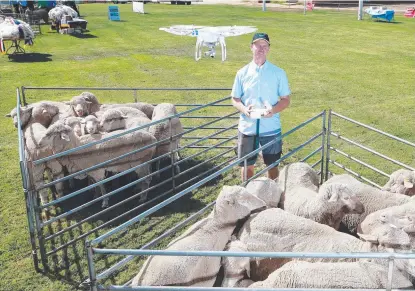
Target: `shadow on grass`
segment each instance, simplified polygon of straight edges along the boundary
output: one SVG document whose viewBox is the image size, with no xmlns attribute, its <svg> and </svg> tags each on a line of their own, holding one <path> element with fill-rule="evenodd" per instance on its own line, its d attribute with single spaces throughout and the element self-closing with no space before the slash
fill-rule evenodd
<svg viewBox="0 0 415 291">
<path fill-rule="evenodd" d="M 85 39 L 98 38 L 97 36 L 87 33 L 74 33 L 70 35 L 76 38 Z"/>
<path fill-rule="evenodd" d="M 159 178 L 154 175 L 145 204 L 139 201 L 139 196 L 121 203 L 139 191 L 130 186 L 110 197 L 108 210 L 101 208 L 102 200 L 95 203 L 43 228 L 43 237 L 54 236 L 44 243 L 46 252 L 52 252 L 43 263 L 44 274 L 50 278 L 62 281 L 78 289 L 80 284 L 89 277 L 85 246 L 85 241 L 93 239 L 136 216 L 203 179 L 218 170 L 216 167 L 220 162 L 211 163 L 190 159 L 180 163 L 181 175 L 174 174 L 169 160 L 161 161 Z M 131 227 L 104 240 L 100 247 L 115 248 L 137 248 L 153 240 L 167 231 L 191 214 L 203 208 L 207 203 L 204 198 L 217 193 L 216 185 L 223 177 L 219 176 L 186 195 L 160 209 L 147 218 Z M 56 208 L 51 210 L 51 217 L 71 211 L 75 208 L 92 201 L 95 193 L 92 189 L 58 204 Z M 107 183 L 106 188 L 107 193 L 124 186 L 138 178 L 134 172 Z M 115 256 L 95 256 L 97 272 L 108 268 L 121 258 Z M 88 187 L 88 180 L 77 180 L 71 192 Z M 192 194 L 197 194 L 197 198 L 193 198 Z M 213 186 L 212 190 L 205 186 Z M 208 197 L 207 201 L 215 198 Z"/>
<path fill-rule="evenodd" d="M 47 62 L 52 61 L 51 57 L 52 55 L 51 54 L 35 53 L 24 53 L 26 54 L 21 54 L 9 55 L 8 57 L 10 61 L 17 62 L 23 62 L 21 63 L 27 62 L 31 62 L 29 63 L 36 62 Z"/>
<path fill-rule="evenodd" d="M 88 275 L 84 245 L 86 239 L 90 240 L 140 214 L 213 173 L 216 169 L 214 164 L 189 159 L 181 163 L 180 167 L 182 175 L 175 173 L 173 182 L 173 172 L 169 161 L 162 161 L 160 177 L 154 177 L 145 203 L 139 202 L 139 197 L 135 197 L 122 204 L 122 202 L 139 192 L 130 187 L 111 196 L 108 204 L 114 208 L 106 210 L 101 207 L 101 200 L 95 203 L 47 226 L 43 230 L 44 238 L 53 235 L 44 243 L 46 252 L 52 252 L 44 263 L 45 269 L 45 274 L 49 277 L 64 281 L 74 286 L 78 286 Z M 207 204 L 199 200 L 202 196 L 198 193 L 198 199 L 194 199 L 191 193 L 184 196 L 160 209 L 144 222 L 126 230 L 129 234 L 127 242 L 121 234 L 121 238 L 109 238 L 105 243 L 110 243 L 112 248 L 125 248 L 130 241 L 134 242 L 136 247 L 151 240 L 164 233 L 188 215 L 202 208 Z M 51 213 L 56 212 L 48 218 L 64 213 L 91 201 L 94 196 L 94 191 L 87 191 L 60 203 Z M 113 183 L 107 183 L 106 188 L 107 193 L 124 186 L 138 178 L 133 174 L 115 179 Z M 85 188 L 88 184 L 87 178 L 83 180 L 76 180 L 75 187 L 71 192 Z M 106 268 L 115 263 L 111 260 L 101 262 L 99 269 Z M 221 177 L 209 181 L 209 185 L 214 185 Z M 90 217 L 100 212 L 100 214 L 90 218 Z M 63 247 L 66 243 L 71 243 Z"/>
</svg>

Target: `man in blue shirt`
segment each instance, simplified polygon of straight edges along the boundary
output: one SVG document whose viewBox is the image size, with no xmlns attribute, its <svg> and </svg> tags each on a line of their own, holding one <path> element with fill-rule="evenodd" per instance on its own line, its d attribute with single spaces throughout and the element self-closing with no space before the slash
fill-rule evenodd
<svg viewBox="0 0 415 291">
<path fill-rule="evenodd" d="M 279 113 L 289 106 L 290 102 L 290 90 L 287 77 L 285 71 L 266 60 L 267 55 L 270 49 L 270 43 L 269 36 L 265 33 L 256 33 L 253 37 L 251 44 L 251 50 L 253 54 L 253 60 L 237 72 L 231 93 L 232 99 L 232 104 L 241 112 L 238 129 L 238 159 L 255 150 L 260 145 L 262 146 L 280 137 L 281 135 L 281 125 Z M 264 162 L 267 166 L 272 164 L 281 157 L 282 149 L 282 141 L 280 140 L 275 143 L 262 150 Z M 254 156 L 248 159 L 246 172 L 245 173 L 244 163 L 240 163 L 242 180 L 248 179 L 254 175 L 254 167 L 257 156 Z M 274 180 L 278 177 L 279 173 L 277 165 L 268 170 L 268 177 Z"/>
</svg>

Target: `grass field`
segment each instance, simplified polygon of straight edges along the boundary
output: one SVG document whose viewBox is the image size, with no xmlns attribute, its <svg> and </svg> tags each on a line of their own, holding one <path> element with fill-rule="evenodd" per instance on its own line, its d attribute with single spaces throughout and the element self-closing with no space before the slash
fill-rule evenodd
<svg viewBox="0 0 415 291">
<path fill-rule="evenodd" d="M 27 49 L 34 57 L 30 61 L 12 62 L 5 56 L 0 56 L 0 112 L 3 116 L 16 106 L 16 86 L 59 87 L 165 87 L 190 88 L 201 87 L 230 88 L 237 70 L 250 61 L 251 55 L 249 48 L 250 35 L 227 38 L 228 60 L 223 63 L 218 59 L 203 59 L 197 63 L 193 60 L 195 39 L 170 35 L 157 29 L 162 26 L 178 24 L 213 25 L 253 25 L 269 34 L 272 42 L 269 60 L 287 71 L 292 92 L 292 104 L 282 115 L 284 131 L 330 107 L 335 111 L 415 143 L 415 63 L 414 20 L 396 14 L 396 23 L 373 22 L 368 20 L 358 21 L 356 13 L 335 13 L 327 11 L 316 11 L 305 16 L 298 12 L 263 12 L 258 8 L 198 5 L 183 6 L 147 4 L 145 15 L 132 13 L 131 5 L 119 5 L 122 22 L 107 21 L 107 4 L 81 5 L 81 13 L 87 19 L 90 32 L 81 37 L 62 35 L 49 31 L 49 26 L 42 26 L 42 34 L 35 39 L 35 45 Z M 24 199 L 19 169 L 16 131 L 9 119 L 1 118 L 0 123 L 0 233 L 0 290 L 75 290 L 75 286 L 35 272 L 32 263 Z M 413 167 L 415 166 L 415 152 L 413 148 L 386 141 L 353 126 L 336 123 L 341 131 L 374 148 Z M 186 93 L 181 97 L 157 94 L 142 96 L 154 103 L 165 101 L 179 103 L 206 102 L 217 99 L 218 95 L 196 97 Z M 62 100 L 72 96 L 62 92 L 42 94 L 34 92 L 28 96 L 30 102 L 46 99 Z M 363 153 L 363 159 L 389 173 L 399 167 L 386 164 Z M 139 239 L 155 236 L 150 224 Z M 162 224 L 180 220 L 185 213 L 174 214 Z M 288 148 L 308 132 L 296 134 L 287 144 Z M 129 96 L 120 96 L 118 100 L 128 101 Z M 113 100 L 114 96 L 105 96 L 103 101 Z M 359 153 L 357 149 L 349 147 L 350 152 Z"/>
</svg>

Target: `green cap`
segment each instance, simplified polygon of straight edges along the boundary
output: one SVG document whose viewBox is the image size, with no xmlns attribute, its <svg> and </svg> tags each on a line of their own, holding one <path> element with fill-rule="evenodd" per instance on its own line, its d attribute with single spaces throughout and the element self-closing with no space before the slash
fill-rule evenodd
<svg viewBox="0 0 415 291">
<path fill-rule="evenodd" d="M 262 39 L 268 42 L 268 44 L 270 44 L 270 40 L 269 39 L 268 34 L 264 33 L 255 33 L 254 35 L 251 43 L 253 43 L 261 39 Z"/>
</svg>

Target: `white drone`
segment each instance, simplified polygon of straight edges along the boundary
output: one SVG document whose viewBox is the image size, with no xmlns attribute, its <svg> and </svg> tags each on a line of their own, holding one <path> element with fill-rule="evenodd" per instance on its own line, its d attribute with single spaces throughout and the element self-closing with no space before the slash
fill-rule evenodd
<svg viewBox="0 0 415 291">
<path fill-rule="evenodd" d="M 216 53 L 215 47 L 220 44 L 221 48 L 222 56 L 222 61 L 226 61 L 226 48 L 225 37 L 233 36 L 237 36 L 254 32 L 258 29 L 251 26 L 224 26 L 210 27 L 204 26 L 182 25 L 174 25 L 176 26 L 164 27 L 159 29 L 176 35 L 197 37 L 195 55 L 195 60 L 197 61 L 201 59 L 202 51 L 202 46 L 208 47 L 208 51 L 203 54 L 206 56 L 215 57 Z"/>
</svg>

